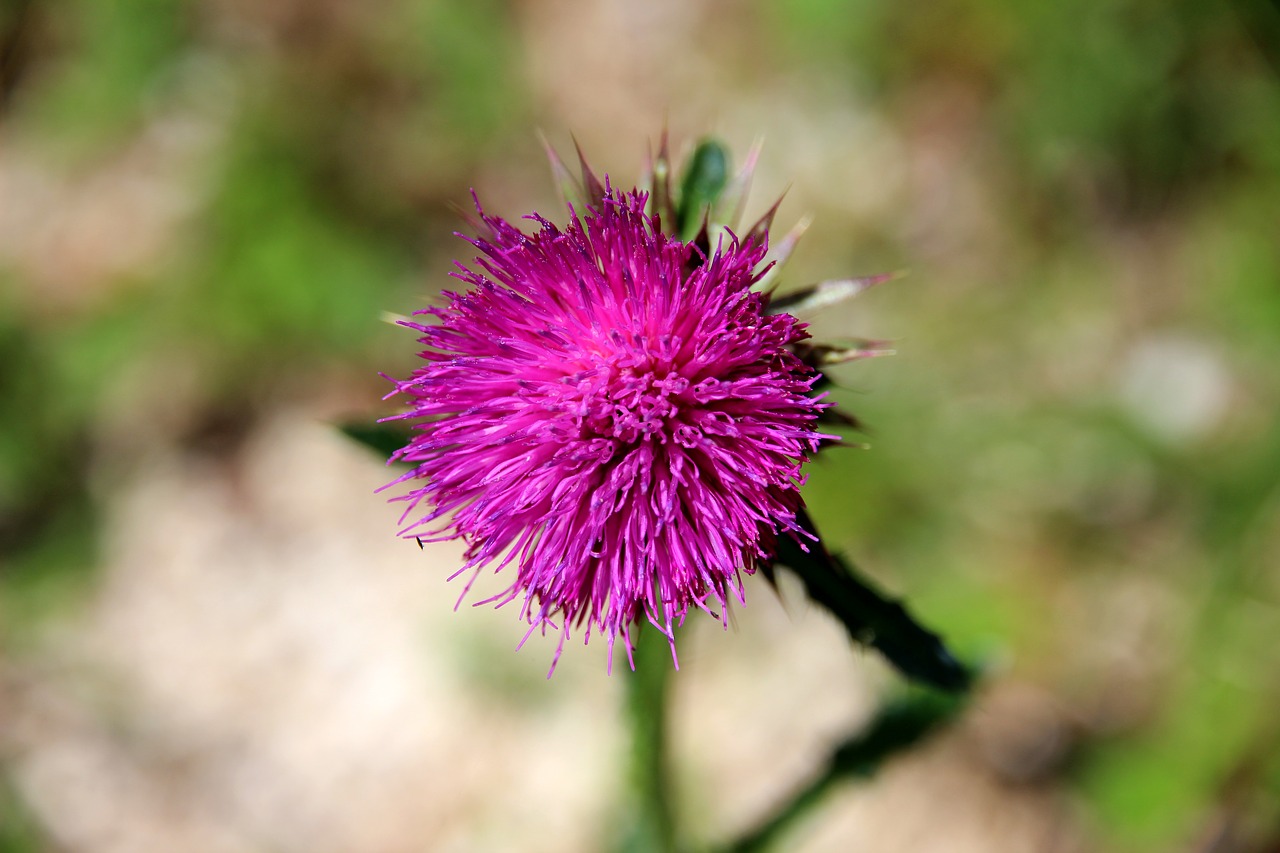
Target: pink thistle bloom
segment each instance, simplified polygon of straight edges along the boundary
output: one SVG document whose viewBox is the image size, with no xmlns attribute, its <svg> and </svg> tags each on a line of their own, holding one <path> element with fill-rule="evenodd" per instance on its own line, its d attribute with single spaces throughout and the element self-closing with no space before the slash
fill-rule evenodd
<svg viewBox="0 0 1280 853">
<path fill-rule="evenodd" d="M 423 364 L 389 396 L 404 395 L 417 434 L 391 458 L 415 466 L 394 483 L 411 482 L 400 535 L 428 542 L 460 538 L 466 543 L 465 563 L 453 577 L 472 572 L 459 604 L 482 569 L 515 570 L 509 587 L 481 603 L 522 601 L 520 614 L 531 628 L 560 630 L 557 659 L 572 626 L 607 637 L 610 668 L 615 642 L 621 637 L 630 660 L 633 626 L 646 619 L 671 640 L 692 606 L 726 619 L 730 596 L 744 602 L 742 576 L 774 557 L 778 535 L 802 536 L 796 521 L 803 464 L 826 438 L 814 428 L 825 403 L 809 393 L 819 374 L 793 354 L 792 346 L 808 338 L 804 325 L 787 313 L 769 313 L 766 295 L 751 289 L 766 269 L 764 241 L 741 241 L 730 232 L 710 256 L 661 232 L 659 221 L 645 213 L 645 193 L 608 191 L 598 207 L 575 213 L 565 231 L 538 215 L 533 235 L 479 211 L 489 236 L 469 241 L 482 253 L 471 269 L 461 264 L 453 275 L 471 286 L 463 293 L 445 292 L 448 306 L 421 310 L 433 323 L 403 322 L 421 334 Z"/>
</svg>

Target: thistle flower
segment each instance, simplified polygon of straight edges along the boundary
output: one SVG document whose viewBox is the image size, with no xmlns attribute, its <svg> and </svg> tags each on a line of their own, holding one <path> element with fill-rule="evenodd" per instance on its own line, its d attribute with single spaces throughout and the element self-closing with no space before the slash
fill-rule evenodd
<svg viewBox="0 0 1280 853">
<path fill-rule="evenodd" d="M 767 295 L 752 289 L 766 272 L 767 228 L 741 239 L 725 230 L 707 250 L 663 233 L 660 217 L 646 213 L 647 193 L 615 191 L 605 179 L 586 210 L 574 210 L 564 230 L 535 213 L 533 234 L 477 209 L 486 236 L 470 240 L 481 255 L 453 274 L 470 288 L 443 294 L 449 304 L 419 311 L 435 322 L 402 322 L 419 333 L 424 364 L 391 392 L 406 399 L 415 437 L 391 458 L 414 466 L 394 483 L 410 482 L 401 535 L 426 541 L 463 539 L 466 561 L 454 576 L 471 573 L 459 603 L 483 569 L 514 574 L 506 590 L 480 603 L 521 601 L 520 615 L 533 630 L 559 629 L 556 661 L 572 628 L 605 636 L 611 658 L 620 638 L 630 659 L 634 626 L 646 620 L 669 638 L 693 607 L 726 619 L 730 598 L 744 602 L 742 577 L 775 558 L 777 536 L 803 536 L 796 522 L 803 465 L 827 437 L 814 428 L 827 404 L 811 391 L 820 374 L 796 354 L 808 333 L 790 313 L 770 313 Z"/>
</svg>

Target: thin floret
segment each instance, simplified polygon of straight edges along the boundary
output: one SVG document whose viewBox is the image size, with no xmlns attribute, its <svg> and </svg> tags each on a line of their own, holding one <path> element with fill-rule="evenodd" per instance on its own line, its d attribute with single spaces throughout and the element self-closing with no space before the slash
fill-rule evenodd
<svg viewBox="0 0 1280 853">
<path fill-rule="evenodd" d="M 443 294 L 448 304 L 417 312 L 429 320 L 404 322 L 420 335 L 422 365 L 394 391 L 409 402 L 401 417 L 415 421 L 415 438 L 393 458 L 409 464 L 401 534 L 426 540 L 461 538 L 467 545 L 460 573 L 515 572 L 507 589 L 486 600 L 501 605 L 520 599 L 520 616 L 534 629 L 558 628 L 561 647 L 574 628 L 605 635 L 611 651 L 620 637 L 630 657 L 632 625 L 649 621 L 674 641 L 674 629 L 693 607 L 725 614 L 731 598 L 743 602 L 742 577 L 773 555 L 777 535 L 794 535 L 803 465 L 825 437 L 814 429 L 825 403 L 810 390 L 818 375 L 790 350 L 809 336 L 794 316 L 767 313 L 765 297 L 754 290 L 767 248 L 762 241 L 741 241 L 730 233 L 709 257 L 665 234 L 645 210 L 645 194 L 609 191 L 598 208 L 574 213 L 565 230 L 536 215 L 531 235 L 477 207 L 488 235 L 470 240 L 481 255 L 454 273 L 468 288 Z"/>
</svg>

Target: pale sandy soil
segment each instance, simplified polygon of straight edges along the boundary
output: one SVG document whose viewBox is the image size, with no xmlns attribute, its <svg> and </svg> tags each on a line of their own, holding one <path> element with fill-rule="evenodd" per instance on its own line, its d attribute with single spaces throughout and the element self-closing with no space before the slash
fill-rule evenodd
<svg viewBox="0 0 1280 853">
<path fill-rule="evenodd" d="M 605 841 L 618 813 L 623 746 L 617 716 L 620 675 L 606 676 L 602 647 L 569 647 L 553 680 L 543 679 L 552 641 L 535 638 L 518 654 L 513 649 L 523 632 L 513 613 L 453 606 L 458 587 L 444 582 L 458 551 L 446 546 L 426 550 L 394 538 L 395 513 L 371 493 L 387 476 L 379 463 L 301 410 L 271 416 L 229 463 L 173 454 L 152 460 L 113 492 L 101 579 L 80 613 L 48 628 L 37 651 L 5 666 L 3 740 L 20 793 L 59 846 L 76 851 L 233 851 L 594 850 Z M 685 634 L 675 713 L 681 806 L 706 836 L 746 827 L 813 770 L 829 743 L 864 720 L 887 677 L 875 661 L 848 649 L 837 627 L 793 597 L 786 609 L 758 582 L 729 632 L 705 618 Z M 1022 768 L 1061 723 L 1047 698 L 1010 688 L 984 701 L 963 726 L 869 784 L 845 789 L 793 836 L 799 850 L 1070 851 L 1070 807 L 1055 791 L 1001 780 L 999 754 Z"/>
</svg>

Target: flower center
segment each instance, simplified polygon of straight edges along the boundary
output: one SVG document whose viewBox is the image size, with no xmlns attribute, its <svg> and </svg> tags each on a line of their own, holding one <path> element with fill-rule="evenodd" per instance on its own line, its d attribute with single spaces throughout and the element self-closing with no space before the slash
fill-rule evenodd
<svg viewBox="0 0 1280 853">
<path fill-rule="evenodd" d="M 682 374 L 678 340 L 662 335 L 652 348 L 638 336 L 627 342 L 631 346 L 621 346 L 622 335 L 613 335 L 610 342 L 614 345 L 579 353 L 575 361 L 579 369 L 560 379 L 560 412 L 575 421 L 579 439 L 604 439 L 612 446 L 634 446 L 646 442 L 667 443 L 670 439 L 688 448 L 696 445 L 702 432 L 692 425 L 698 421 L 699 397 L 689 378 Z"/>
<path fill-rule="evenodd" d="M 681 411 L 690 401 L 683 398 L 690 385 L 688 380 L 668 367 L 648 370 L 625 368 L 611 376 L 597 389 L 590 403 L 590 412 L 584 424 L 590 432 L 603 437 L 612 437 L 626 444 L 655 439 L 663 444 L 677 428 Z"/>
</svg>

